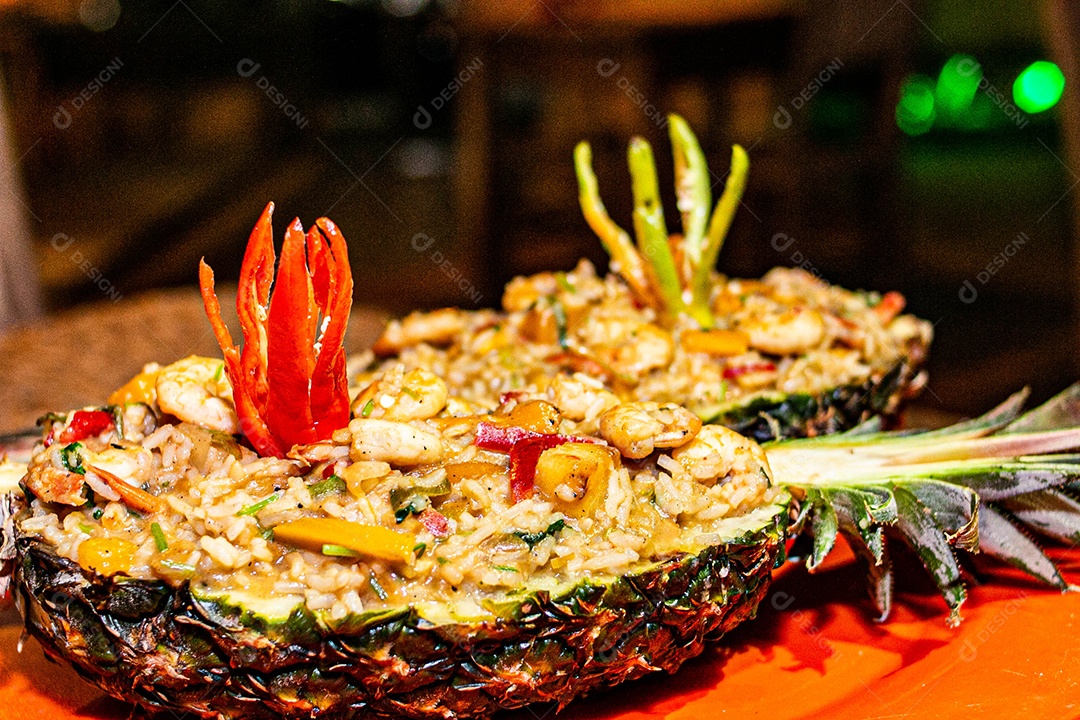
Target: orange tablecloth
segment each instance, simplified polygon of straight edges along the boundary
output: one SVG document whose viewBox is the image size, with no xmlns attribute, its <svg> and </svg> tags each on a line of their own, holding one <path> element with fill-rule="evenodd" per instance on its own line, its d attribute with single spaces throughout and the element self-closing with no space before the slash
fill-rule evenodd
<svg viewBox="0 0 1080 720">
<path fill-rule="evenodd" d="M 915 567 L 900 565 L 898 581 L 912 590 L 899 593 L 892 621 L 879 625 L 871 620 L 856 567 L 838 550 L 839 557 L 813 576 L 790 564 L 781 571 L 758 616 L 673 675 L 657 675 L 579 700 L 558 715 L 560 720 L 665 718 L 682 719 L 729 717 L 775 720 L 893 718 L 991 718 L 995 719 L 1080 718 L 1080 595 L 1061 595 L 1026 582 L 1019 574 L 990 563 L 979 563 L 961 627 L 954 630 L 946 627 L 944 606 Z M 68 669 L 48 663 L 37 643 L 30 641 L 20 656 L 15 649 L 21 629 L 17 625 L 0 626 L 0 718 L 54 720 L 78 719 L 123 720 L 131 715 L 130 707 L 104 697 Z M 1080 549 L 1051 551 L 1073 583 L 1080 582 Z M 502 720 L 541 720 L 554 709 L 541 707 L 509 713 Z"/>
</svg>

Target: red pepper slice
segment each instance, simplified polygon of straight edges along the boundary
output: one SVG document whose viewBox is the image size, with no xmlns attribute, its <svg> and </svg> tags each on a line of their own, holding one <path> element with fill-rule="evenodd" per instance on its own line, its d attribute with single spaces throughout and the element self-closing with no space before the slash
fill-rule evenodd
<svg viewBox="0 0 1080 720">
<path fill-rule="evenodd" d="M 768 362 L 762 362 L 760 363 L 750 363 L 738 366 L 726 367 L 722 374 L 724 379 L 733 379 L 746 374 L 761 372 L 774 372 L 777 368 L 775 364 Z"/>
<path fill-rule="evenodd" d="M 115 422 L 112 414 L 102 410 L 81 410 L 75 412 L 70 423 L 58 437 L 58 441 L 63 444 L 67 444 L 79 441 L 89 437 L 96 436 L 113 427 Z"/>
<path fill-rule="evenodd" d="M 560 435 L 548 435 L 534 432 L 518 426 L 502 426 L 480 421 L 477 426 L 477 430 L 474 444 L 484 449 L 509 453 L 511 497 L 515 504 L 525 498 L 532 492 L 538 460 L 544 450 L 566 443 L 598 443 L 595 438 Z"/>
<path fill-rule="evenodd" d="M 883 324 L 888 324 L 902 312 L 906 304 L 906 300 L 901 293 L 894 291 L 890 291 L 885 294 L 880 301 L 873 309 Z"/>
<path fill-rule="evenodd" d="M 223 321 L 214 288 L 214 273 L 204 261 L 200 263 L 200 285 L 205 308 L 223 355 L 242 431 L 260 454 L 281 457 L 293 446 L 329 439 L 333 431 L 349 423 L 349 406 L 343 341 L 352 301 L 352 279 L 345 239 L 332 222 L 323 217 L 305 234 L 298 218 L 288 227 L 275 280 L 274 271 L 275 256 L 271 222 L 274 205 L 269 203 L 254 228 L 242 263 L 237 298 L 237 309 L 244 341 L 242 352 L 234 343 Z"/>
<path fill-rule="evenodd" d="M 446 517 L 437 511 L 427 508 L 417 516 L 422 525 L 436 538 L 445 538 L 449 536 L 450 532 L 449 525 Z"/>
</svg>

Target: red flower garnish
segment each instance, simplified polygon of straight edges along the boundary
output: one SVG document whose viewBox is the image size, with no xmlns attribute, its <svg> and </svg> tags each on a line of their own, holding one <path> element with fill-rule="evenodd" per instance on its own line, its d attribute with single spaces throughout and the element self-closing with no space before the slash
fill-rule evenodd
<svg viewBox="0 0 1080 720">
<path fill-rule="evenodd" d="M 275 255 L 271 222 L 274 205 L 270 202 L 254 228 L 242 263 L 236 304 L 244 341 L 242 352 L 235 344 L 221 317 L 220 305 L 215 293 L 213 271 L 203 260 L 200 264 L 200 285 L 205 308 L 224 358 L 242 431 L 260 454 L 283 457 L 292 446 L 328 439 L 334 430 L 349 424 L 349 404 L 343 341 L 352 301 L 352 279 L 345 240 L 333 222 L 321 217 L 306 235 L 298 218 L 286 230 L 276 281 L 274 277 Z"/>
</svg>

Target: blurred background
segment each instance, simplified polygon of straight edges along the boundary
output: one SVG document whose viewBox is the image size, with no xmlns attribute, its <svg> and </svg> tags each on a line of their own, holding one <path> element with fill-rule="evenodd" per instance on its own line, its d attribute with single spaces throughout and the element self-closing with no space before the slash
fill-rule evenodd
<svg viewBox="0 0 1080 720">
<path fill-rule="evenodd" d="M 39 390 L 97 372 L 115 385 L 147 360 L 216 351 L 194 294 L 198 258 L 206 256 L 222 282 L 235 282 L 247 234 L 267 201 L 276 202 L 278 229 L 297 214 L 306 226 L 322 215 L 333 217 L 350 240 L 358 303 L 395 314 L 417 307 L 498 305 L 501 285 L 515 274 L 572 266 L 583 255 L 603 265 L 604 255 L 579 214 L 571 155 L 576 140 L 590 139 L 605 201 L 615 218 L 628 227 L 631 202 L 624 147 L 632 134 L 643 134 L 657 147 L 670 218 L 673 209 L 665 114 L 679 111 L 699 134 L 718 182 L 726 175 L 732 142 L 744 144 L 752 160 L 748 190 L 719 262 L 728 275 L 758 276 L 774 265 L 799 265 L 844 287 L 903 291 L 911 311 L 936 323 L 930 386 L 920 402 L 926 412 L 978 412 L 1027 383 L 1043 398 L 1080 376 L 1076 227 L 1080 200 L 1080 122 L 1076 62 L 1080 13 L 1064 0 L 623 0 L 367 0 L 230 3 L 183 0 L 136 4 L 127 0 L 0 0 L 0 252 L 1 392 L 8 410 L 0 425 L 11 430 L 59 400 Z M 63 401 L 94 402 L 90 388 Z M 374 321 L 360 329 L 362 345 L 378 327 Z"/>
</svg>

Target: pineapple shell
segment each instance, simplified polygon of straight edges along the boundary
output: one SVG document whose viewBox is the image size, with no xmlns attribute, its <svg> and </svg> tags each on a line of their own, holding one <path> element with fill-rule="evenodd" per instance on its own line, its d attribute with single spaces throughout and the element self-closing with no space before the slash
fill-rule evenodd
<svg viewBox="0 0 1080 720">
<path fill-rule="evenodd" d="M 767 589 L 774 566 L 782 559 L 788 521 L 786 501 L 757 510 L 751 527 L 737 537 L 670 558 L 608 582 L 586 579 L 553 592 L 527 589 L 488 609 L 494 614 L 483 620 L 431 622 L 410 607 L 366 612 L 331 624 L 299 605 L 283 618 L 269 618 L 229 598 L 208 595 L 186 585 L 175 589 L 161 583 L 122 577 L 105 578 L 57 555 L 38 538 L 18 537 L 13 588 L 28 629 L 52 659 L 68 661 L 81 675 L 111 695 L 153 711 L 168 710 L 198 718 L 359 717 L 368 715 L 419 718 L 486 717 L 498 710 L 551 702 L 564 706 L 577 696 L 660 670 L 671 672 L 702 651 L 706 640 L 715 639 L 754 614 Z"/>
<path fill-rule="evenodd" d="M 772 393 L 754 398 L 736 405 L 722 408 L 706 422 L 724 425 L 761 443 L 789 438 L 815 437 L 847 431 L 874 416 L 879 416 L 887 423 L 897 418 L 903 400 L 918 393 L 921 381 L 918 364 L 910 360 L 902 360 L 883 376 L 873 377 L 862 383 L 839 386 L 818 394 L 804 393 Z"/>
</svg>

